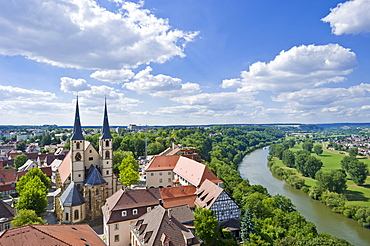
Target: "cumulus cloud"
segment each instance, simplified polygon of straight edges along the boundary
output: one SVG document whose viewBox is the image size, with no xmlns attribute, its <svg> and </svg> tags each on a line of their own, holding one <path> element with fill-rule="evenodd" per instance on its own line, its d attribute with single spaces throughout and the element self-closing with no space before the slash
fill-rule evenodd
<svg viewBox="0 0 370 246">
<path fill-rule="evenodd" d="M 268 63 L 264 62 L 257 62 L 249 66 L 249 71 L 241 71 L 241 78 L 224 80 L 222 83 L 222 88 L 238 88 L 238 91 L 248 91 L 263 90 L 277 92 L 290 91 L 299 90 L 303 88 L 320 86 L 324 84 L 340 82 L 346 80 L 343 76 L 352 72 L 357 65 L 356 55 L 348 49 L 336 44 L 330 44 L 326 45 L 302 45 L 298 47 L 295 46 L 287 51 L 281 51 L 279 55 L 273 60 Z"/>
<path fill-rule="evenodd" d="M 137 73 L 134 77 L 133 82 L 125 83 L 123 87 L 136 92 L 140 94 L 145 93 L 149 94 L 155 97 L 166 97 L 170 98 L 175 96 L 188 95 L 196 94 L 201 92 L 200 85 L 193 83 L 189 83 L 182 84 L 182 80 L 178 78 L 174 78 L 166 75 L 161 74 L 155 75 L 150 74 L 152 68 L 148 66 L 143 70 Z"/>
<path fill-rule="evenodd" d="M 336 35 L 349 34 L 356 34 L 364 32 L 370 32 L 370 1 L 366 0 L 353 0 L 342 3 L 339 3 L 336 8 L 331 9 L 331 13 L 325 17 L 321 19 L 324 22 L 330 23 L 330 27 L 332 28 L 332 32 Z"/>
<path fill-rule="evenodd" d="M 118 84 L 127 81 L 133 77 L 135 75 L 134 74 L 131 70 L 127 69 L 122 69 L 120 70 L 112 70 L 96 71 L 90 75 L 90 77 L 101 81 L 113 83 L 117 83 Z"/>
<path fill-rule="evenodd" d="M 67 77 L 63 77 L 59 79 L 61 80 L 60 86 L 61 85 L 60 89 L 64 92 L 78 92 L 88 90 L 90 90 L 91 86 L 88 84 L 87 84 L 86 80 L 79 78 L 80 79 L 75 79 Z"/>
<path fill-rule="evenodd" d="M 41 97 L 44 100 L 51 100 L 56 98 L 56 96 L 54 93 L 41 91 L 42 90 L 31 90 L 17 87 L 0 85 L 0 101 L 4 102 L 5 101 L 13 100 L 18 101 L 29 101 L 40 100 Z"/>
<path fill-rule="evenodd" d="M 94 0 L 48 0 L 44 1 L 34 0 L 5 1 L 0 10 L 0 54 L 12 56 L 21 55 L 33 60 L 50 64 L 54 66 L 106 70 L 114 70 L 133 67 L 152 62 L 162 63 L 175 56 L 185 57 L 183 50 L 187 43 L 193 40 L 198 32 L 186 32 L 172 28 L 167 19 L 157 18 L 149 10 L 143 9 L 141 5 L 127 1 L 120 3 L 120 11 L 112 12 L 101 7 Z"/>
</svg>

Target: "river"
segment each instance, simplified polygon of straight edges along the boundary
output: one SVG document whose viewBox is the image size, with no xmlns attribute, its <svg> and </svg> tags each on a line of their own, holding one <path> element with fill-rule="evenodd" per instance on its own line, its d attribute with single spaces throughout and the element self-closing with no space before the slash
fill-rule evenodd
<svg viewBox="0 0 370 246">
<path fill-rule="evenodd" d="M 330 234 L 335 237 L 344 239 L 356 246 L 370 246 L 370 230 L 361 227 L 355 220 L 349 219 L 340 214 L 334 212 L 325 205 L 317 201 L 311 199 L 301 191 L 295 189 L 288 185 L 284 181 L 277 178 L 272 175 L 267 165 L 268 148 L 263 149 L 257 150 L 245 157 L 239 167 L 239 171 L 243 179 L 248 179 L 252 185 L 261 185 L 267 188 L 269 194 L 273 195 L 280 194 L 290 199 L 300 213 L 309 221 L 313 222 L 316 226 L 319 233 L 325 232 Z"/>
</svg>

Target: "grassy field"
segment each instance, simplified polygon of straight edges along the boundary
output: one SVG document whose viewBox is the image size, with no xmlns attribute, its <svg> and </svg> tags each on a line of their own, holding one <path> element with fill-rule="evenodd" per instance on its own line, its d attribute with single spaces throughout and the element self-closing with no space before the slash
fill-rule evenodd
<svg viewBox="0 0 370 246">
<path fill-rule="evenodd" d="M 351 179 L 350 177 L 347 177 L 347 184 L 348 188 L 345 194 L 348 200 L 347 204 L 359 205 L 363 206 L 370 207 L 370 176 L 368 176 L 365 183 L 361 186 L 357 186 Z M 318 156 L 312 152 L 312 154 L 320 159 L 324 164 L 322 168 L 325 171 L 336 169 L 340 169 L 341 167 L 340 161 L 342 160 L 345 155 L 343 154 L 333 152 L 329 151 L 324 151 L 322 155 Z M 276 160 L 276 164 L 284 168 L 293 170 L 297 176 L 305 179 L 305 184 L 309 187 L 313 186 L 316 182 L 316 180 L 310 178 L 304 177 L 294 169 L 289 168 L 284 166 L 280 160 Z M 300 145 L 295 145 L 291 150 L 295 152 L 302 149 Z M 365 163 L 370 167 L 370 159 L 359 159 L 359 160 Z"/>
</svg>

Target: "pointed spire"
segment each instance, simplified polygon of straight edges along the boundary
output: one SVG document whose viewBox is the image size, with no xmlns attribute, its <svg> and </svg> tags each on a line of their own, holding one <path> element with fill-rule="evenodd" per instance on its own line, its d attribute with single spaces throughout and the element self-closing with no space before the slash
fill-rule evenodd
<svg viewBox="0 0 370 246">
<path fill-rule="evenodd" d="M 80 118 L 79 114 L 78 97 L 77 95 L 76 110 L 75 115 L 75 119 L 73 133 L 71 139 L 72 140 L 84 140 L 81 128 Z"/>
<path fill-rule="evenodd" d="M 108 120 L 107 107 L 106 103 L 106 99 L 105 97 L 105 102 L 104 115 L 102 131 L 100 139 L 111 139 L 113 138 L 110 133 L 110 129 Z"/>
</svg>

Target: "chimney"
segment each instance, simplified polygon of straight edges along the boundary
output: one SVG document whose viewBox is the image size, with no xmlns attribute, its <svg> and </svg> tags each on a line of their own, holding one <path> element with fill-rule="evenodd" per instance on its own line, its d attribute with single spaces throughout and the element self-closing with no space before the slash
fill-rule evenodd
<svg viewBox="0 0 370 246">
<path fill-rule="evenodd" d="M 171 209 L 168 209 L 167 212 L 168 212 L 168 216 L 171 221 L 172 217 Z"/>
<path fill-rule="evenodd" d="M 162 199 L 158 199 L 158 201 L 159 205 L 163 206 L 163 200 Z"/>
</svg>

